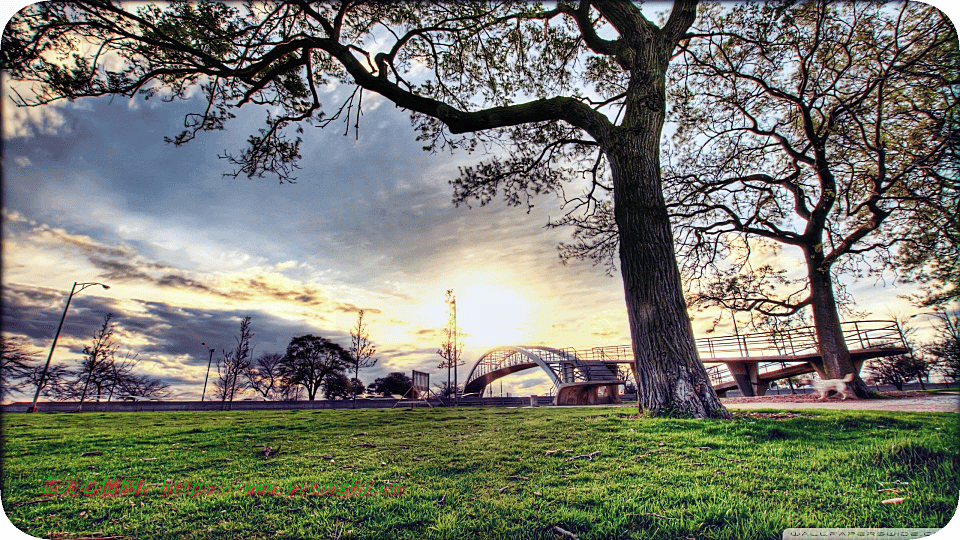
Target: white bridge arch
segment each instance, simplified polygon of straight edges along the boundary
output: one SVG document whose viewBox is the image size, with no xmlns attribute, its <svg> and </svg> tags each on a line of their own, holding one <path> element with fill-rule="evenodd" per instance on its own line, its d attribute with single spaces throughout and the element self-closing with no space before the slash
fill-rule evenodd
<svg viewBox="0 0 960 540">
<path fill-rule="evenodd" d="M 580 402 L 595 402 L 599 400 L 615 400 L 617 395 L 614 387 L 625 382 L 619 379 L 616 363 L 600 362 L 588 362 L 580 359 L 572 349 L 561 349 L 539 346 L 502 346 L 490 350 L 483 354 L 473 367 L 467 377 L 464 388 L 464 393 L 482 395 L 487 386 L 494 381 L 515 372 L 538 367 L 547 373 L 556 390 L 558 404 Z"/>
</svg>

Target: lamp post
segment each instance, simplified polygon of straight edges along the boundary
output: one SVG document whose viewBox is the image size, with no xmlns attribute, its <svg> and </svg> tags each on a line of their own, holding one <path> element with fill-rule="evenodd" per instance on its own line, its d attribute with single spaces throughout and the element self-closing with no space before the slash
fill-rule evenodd
<svg viewBox="0 0 960 540">
<path fill-rule="evenodd" d="M 210 369 L 212 362 L 212 357 L 215 349 L 211 348 L 204 342 L 201 344 L 209 349 L 209 355 L 208 366 L 205 379 L 203 390 L 201 398 L 201 402 L 204 402 L 205 391 L 207 384 Z"/>
<path fill-rule="evenodd" d="M 93 282 L 80 283 L 74 282 L 69 296 L 58 326 L 44 369 L 38 382 L 37 390 L 31 407 L 28 412 L 37 412 L 37 402 L 45 381 L 48 369 L 63 325 L 65 320 L 70 303 L 74 294 L 78 293 L 86 288 L 95 285 L 101 285 L 105 290 L 110 288 L 109 286 L 101 283 Z"/>
</svg>

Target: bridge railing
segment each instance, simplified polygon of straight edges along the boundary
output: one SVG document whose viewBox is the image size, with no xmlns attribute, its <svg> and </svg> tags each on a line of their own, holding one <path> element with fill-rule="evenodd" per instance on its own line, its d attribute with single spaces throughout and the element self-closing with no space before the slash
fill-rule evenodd
<svg viewBox="0 0 960 540">
<path fill-rule="evenodd" d="M 789 357 L 817 353 L 817 343 L 815 327 L 807 326 L 789 329 L 725 336 L 709 337 L 697 339 L 697 346 L 702 360 L 707 361 L 718 358 L 746 358 L 762 356 Z M 851 350 L 887 347 L 907 347 L 899 327 L 895 321 L 867 320 L 869 321 L 853 321 L 840 323 L 845 341 Z"/>
<path fill-rule="evenodd" d="M 699 338 L 696 343 L 700 357 L 705 361 L 718 358 L 744 358 L 768 356 L 789 357 L 816 353 L 818 349 L 815 327 L 805 326 L 781 330 Z M 841 325 L 847 346 L 852 350 L 894 346 L 906 347 L 899 325 L 894 321 L 869 320 L 844 322 Z M 631 345 L 597 347 L 587 350 L 563 349 L 585 361 L 600 362 L 624 362 L 634 358 Z"/>
<path fill-rule="evenodd" d="M 706 367 L 708 375 L 712 385 L 716 386 L 722 383 L 732 381 L 733 377 L 726 365 L 720 364 L 713 364 Z M 774 362 L 758 363 L 758 373 L 762 375 L 769 372 L 803 364 L 805 362 L 775 361 Z"/>
<path fill-rule="evenodd" d="M 758 370 L 761 374 L 797 365 L 799 362 L 791 362 L 789 358 L 818 352 L 815 326 L 807 326 L 789 329 L 724 336 L 697 338 L 696 343 L 701 360 L 707 363 L 714 359 L 745 358 L 771 356 L 781 357 L 785 360 L 767 362 L 758 364 Z M 867 320 L 840 323 L 848 349 L 861 350 L 888 347 L 907 347 L 899 326 L 895 321 Z M 582 360 L 593 361 L 622 362 L 632 360 L 633 352 L 630 345 L 595 347 L 587 351 L 574 351 Z M 732 376 L 726 366 L 722 365 L 707 366 L 708 375 L 713 385 L 732 380 Z"/>
</svg>

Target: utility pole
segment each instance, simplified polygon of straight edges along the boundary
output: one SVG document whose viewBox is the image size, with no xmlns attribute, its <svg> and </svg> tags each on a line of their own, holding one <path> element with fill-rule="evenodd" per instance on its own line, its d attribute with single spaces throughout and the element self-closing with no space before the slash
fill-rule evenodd
<svg viewBox="0 0 960 540">
<path fill-rule="evenodd" d="M 459 362 L 460 351 L 458 341 L 458 333 L 456 307 L 456 299 L 453 295 L 452 300 L 453 333 L 454 339 L 453 343 L 454 383 L 453 389 L 455 405 L 458 405 L 458 392 L 457 369 Z"/>
<path fill-rule="evenodd" d="M 58 339 L 60 334 L 73 296 L 88 287 L 95 285 L 99 285 L 105 290 L 109 289 L 109 286 L 101 283 L 92 282 L 80 283 L 74 282 L 57 329 L 45 366 L 40 378 L 32 405 L 28 412 L 37 412 L 37 402 L 45 381 L 49 366 L 57 344 Z M 80 285 L 79 289 L 76 288 Z"/>
<path fill-rule="evenodd" d="M 204 402 L 205 391 L 207 384 L 210 369 L 212 362 L 212 357 L 215 349 L 211 348 L 204 342 L 201 344 L 209 349 L 209 355 L 208 366 L 205 379 L 203 390 L 201 398 L 201 402 Z"/>
</svg>

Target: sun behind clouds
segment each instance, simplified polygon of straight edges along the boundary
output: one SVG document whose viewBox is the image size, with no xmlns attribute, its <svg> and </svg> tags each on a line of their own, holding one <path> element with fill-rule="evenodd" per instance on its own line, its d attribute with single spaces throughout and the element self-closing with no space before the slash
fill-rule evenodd
<svg viewBox="0 0 960 540">
<path fill-rule="evenodd" d="M 461 290 L 454 290 L 457 300 L 457 321 L 467 345 L 473 347 L 492 347 L 500 345 L 517 345 L 532 340 L 530 315 L 533 311 L 531 302 L 519 291 L 507 285 L 498 285 L 480 283 L 473 285 L 467 285 Z"/>
</svg>

